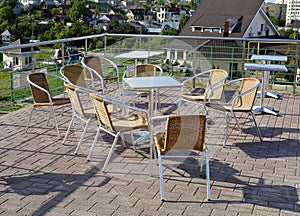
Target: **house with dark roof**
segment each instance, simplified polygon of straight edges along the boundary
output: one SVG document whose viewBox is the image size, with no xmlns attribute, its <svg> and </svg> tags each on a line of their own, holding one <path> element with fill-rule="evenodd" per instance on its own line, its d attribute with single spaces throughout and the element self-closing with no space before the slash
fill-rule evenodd
<svg viewBox="0 0 300 216">
<path fill-rule="evenodd" d="M 258 37 L 280 37 L 279 33 L 268 17 L 263 9 L 264 0 L 203 0 L 201 4 L 196 8 L 195 12 L 180 32 L 179 36 L 197 36 L 220 37 L 245 38 Z M 169 45 L 174 50 L 174 46 L 180 47 L 174 52 L 168 52 L 167 60 L 180 64 L 192 63 L 193 59 L 198 58 L 194 55 L 201 55 L 202 58 L 208 58 L 219 59 L 219 62 L 215 62 L 211 67 L 218 67 L 233 72 L 239 70 L 243 70 L 242 64 L 236 63 L 243 60 L 243 46 L 239 41 L 217 40 L 175 40 Z M 234 56 L 232 56 L 232 50 L 234 49 Z M 203 68 L 198 69 L 203 71 Z"/>
<path fill-rule="evenodd" d="M 164 6 L 159 8 L 159 10 L 156 14 L 157 20 L 159 23 L 168 22 L 179 22 L 180 18 L 187 13 L 185 12 L 187 11 L 180 9 L 182 8 L 177 5 L 171 4 L 165 4 Z"/>
<path fill-rule="evenodd" d="M 6 30 L 2 33 L 1 34 L 2 43 L 4 44 L 8 44 L 10 43 L 14 36 L 13 31 L 11 30 Z"/>
<path fill-rule="evenodd" d="M 143 9 L 129 9 L 127 13 L 126 14 L 128 23 L 129 22 L 141 21 L 144 20 L 145 10 Z"/>
<path fill-rule="evenodd" d="M 32 56 L 31 47 L 26 47 L 28 48 L 21 48 L 11 49 L 3 52 L 3 61 L 4 67 L 5 69 L 16 70 L 21 70 L 27 68 L 31 68 L 33 62 L 36 62 L 35 55 Z M 9 44 L 9 46 L 14 46 L 23 44 L 26 42 L 19 39 Z M 40 52 L 39 51 L 38 47 L 34 47 L 34 53 Z"/>
</svg>

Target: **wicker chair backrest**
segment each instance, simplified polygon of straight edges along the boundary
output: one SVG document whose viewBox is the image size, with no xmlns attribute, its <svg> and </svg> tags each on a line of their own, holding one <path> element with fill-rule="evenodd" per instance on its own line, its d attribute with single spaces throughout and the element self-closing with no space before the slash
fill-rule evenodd
<svg viewBox="0 0 300 216">
<path fill-rule="evenodd" d="M 99 122 L 102 126 L 104 126 L 108 127 L 111 131 L 115 132 L 115 129 L 112 123 L 112 121 L 110 117 L 110 115 L 108 111 L 107 105 L 103 98 L 100 96 L 92 94 L 90 94 L 90 96 L 94 105 L 96 113 L 97 118 Z"/>
<path fill-rule="evenodd" d="M 49 88 L 46 76 L 46 74 L 41 72 L 36 72 L 28 75 L 31 82 L 39 86 L 49 92 Z M 47 103 L 49 102 L 49 98 L 47 94 L 43 91 L 30 84 L 30 87 L 32 94 L 34 102 L 35 103 Z"/>
<path fill-rule="evenodd" d="M 162 144 L 159 148 L 162 152 L 174 149 L 191 149 L 203 152 L 206 149 L 205 140 L 206 118 L 205 115 L 170 115 L 167 120 L 166 131 L 165 135 L 162 140 Z"/>
<path fill-rule="evenodd" d="M 70 65 L 65 65 L 62 70 L 63 76 L 64 76 L 73 84 L 78 86 L 85 87 L 85 83 L 84 72 L 83 67 L 81 65 L 73 64 L 68 64 Z"/>
</svg>

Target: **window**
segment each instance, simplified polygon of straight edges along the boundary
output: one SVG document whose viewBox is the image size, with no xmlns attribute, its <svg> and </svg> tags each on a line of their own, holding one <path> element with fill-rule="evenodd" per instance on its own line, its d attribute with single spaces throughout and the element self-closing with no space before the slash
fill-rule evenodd
<svg viewBox="0 0 300 216">
<path fill-rule="evenodd" d="M 264 29 L 264 24 L 261 24 L 261 31 L 260 29 L 261 33 Z"/>
<path fill-rule="evenodd" d="M 19 65 L 19 58 L 18 57 L 14 57 L 14 65 Z"/>
</svg>

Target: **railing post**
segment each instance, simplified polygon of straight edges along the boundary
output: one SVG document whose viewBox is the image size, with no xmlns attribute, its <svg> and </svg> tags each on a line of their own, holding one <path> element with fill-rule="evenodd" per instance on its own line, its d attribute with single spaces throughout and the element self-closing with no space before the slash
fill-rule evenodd
<svg viewBox="0 0 300 216">
<path fill-rule="evenodd" d="M 11 98 L 11 102 L 14 102 L 14 86 L 13 73 L 13 69 L 11 69 L 9 73 L 10 75 L 10 88 Z"/>
<path fill-rule="evenodd" d="M 242 45 L 242 69 L 243 73 L 242 71 L 242 77 L 246 76 L 245 75 L 244 62 L 245 64 L 246 58 L 246 41 L 243 40 Z"/>
<path fill-rule="evenodd" d="M 32 72 L 36 71 L 35 70 L 35 64 L 36 62 L 34 56 L 34 48 L 32 45 L 31 50 L 31 60 Z"/>
<path fill-rule="evenodd" d="M 56 89 L 55 87 L 56 91 L 55 95 L 58 95 L 58 79 L 56 76 L 55 80 L 56 78 Z M 57 64 L 58 64 L 56 61 L 56 68 L 55 75 L 58 76 L 59 76 L 58 71 Z"/>
<path fill-rule="evenodd" d="M 88 42 L 86 38 L 85 40 L 85 56 L 87 54 L 88 50 Z"/>
<path fill-rule="evenodd" d="M 106 54 L 107 50 L 106 51 L 107 47 L 107 37 L 105 34 L 104 39 L 104 55 L 106 58 Z"/>
<path fill-rule="evenodd" d="M 62 67 L 65 63 L 65 54 L 64 43 L 63 41 L 61 45 L 62 55 Z"/>
<path fill-rule="evenodd" d="M 295 61 L 294 75 L 293 90 L 293 94 L 297 93 L 296 92 L 297 78 L 298 63 L 299 59 L 299 42 L 297 42 L 296 45 Z"/>
</svg>

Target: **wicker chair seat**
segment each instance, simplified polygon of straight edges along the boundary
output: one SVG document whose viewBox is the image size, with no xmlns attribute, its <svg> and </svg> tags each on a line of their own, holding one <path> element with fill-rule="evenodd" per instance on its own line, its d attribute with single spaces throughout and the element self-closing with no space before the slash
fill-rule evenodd
<svg viewBox="0 0 300 216">
<path fill-rule="evenodd" d="M 52 98 L 52 105 L 54 106 L 58 106 L 63 105 L 71 103 L 70 102 L 69 98 Z M 34 105 L 35 106 L 51 106 L 50 102 L 48 101 L 50 100 L 45 100 L 47 101 L 42 102 L 44 101 L 35 102 Z"/>
<path fill-rule="evenodd" d="M 206 103 L 206 106 L 210 108 L 224 112 L 230 112 L 232 108 L 232 104 L 227 104 L 211 103 Z M 233 111 L 242 112 L 249 112 L 249 109 L 241 106 L 235 106 L 233 109 Z"/>
<path fill-rule="evenodd" d="M 205 95 L 204 94 L 190 93 L 191 94 L 185 93 L 187 94 L 180 93 L 179 96 L 183 98 L 188 100 L 199 101 L 203 101 L 205 99 Z"/>
<path fill-rule="evenodd" d="M 140 115 L 135 114 L 133 115 L 128 115 L 112 119 L 112 123 L 116 131 L 125 132 L 131 131 L 133 130 L 140 129 L 148 127 L 147 120 L 145 117 Z"/>
</svg>

